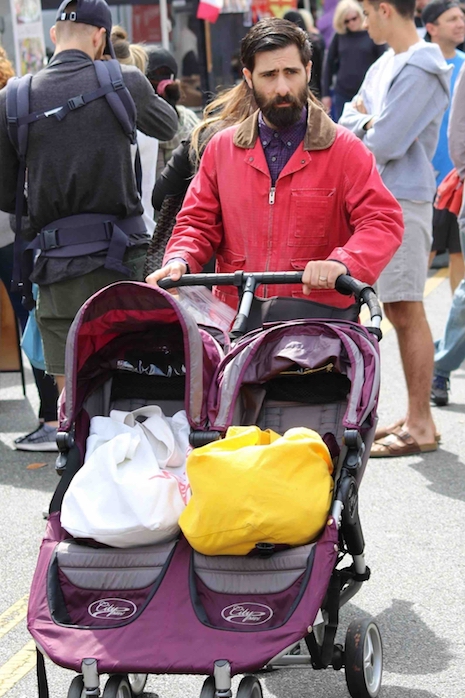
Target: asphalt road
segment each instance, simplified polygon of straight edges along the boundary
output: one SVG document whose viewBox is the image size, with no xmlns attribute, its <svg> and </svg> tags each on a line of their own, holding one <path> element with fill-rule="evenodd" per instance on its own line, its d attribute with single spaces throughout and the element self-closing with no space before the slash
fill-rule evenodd
<svg viewBox="0 0 465 698">
<path fill-rule="evenodd" d="M 359 615 L 375 617 L 381 628 L 385 654 L 385 666 L 382 694 L 385 698 L 465 698 L 465 631 L 463 625 L 465 606 L 465 566 L 463 548 L 465 509 L 465 370 L 459 370 L 453 375 L 451 405 L 433 410 L 443 439 L 437 453 L 398 459 L 371 460 L 367 469 L 361 490 L 360 508 L 366 543 L 367 561 L 372 570 L 372 577 L 362 590 L 341 612 L 341 641 L 349 620 Z M 32 376 L 28 371 L 27 400 L 23 399 L 18 374 L 0 374 L 0 511 L 2 534 L 0 542 L 0 697 L 23 698 L 37 695 L 33 653 L 25 621 L 25 603 L 44 526 L 42 511 L 47 507 L 57 479 L 53 469 L 54 456 L 16 452 L 11 448 L 14 438 L 34 428 L 37 403 Z M 332 670 L 316 672 L 309 668 L 282 669 L 262 677 L 263 695 L 284 698 L 307 696 L 314 698 L 342 698 L 348 696 L 343 673 Z M 388 330 L 382 343 L 382 380 L 380 416 L 383 423 L 400 417 L 405 406 L 405 386 L 400 365 L 395 332 Z M 450 292 L 447 280 L 433 272 L 427 286 L 426 306 L 434 337 L 441 336 L 450 301 Z M 202 677 L 151 676 L 146 690 L 163 698 L 182 698 L 199 695 Z M 65 698 L 72 673 L 47 663 L 51 698 Z M 47 464 L 41 468 L 28 470 L 27 465 L 38 462 Z"/>
</svg>

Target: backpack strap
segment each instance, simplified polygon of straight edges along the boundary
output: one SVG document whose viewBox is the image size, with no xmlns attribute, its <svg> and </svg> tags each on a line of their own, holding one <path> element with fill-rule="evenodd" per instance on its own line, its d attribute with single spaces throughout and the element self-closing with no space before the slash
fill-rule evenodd
<svg viewBox="0 0 465 698">
<path fill-rule="evenodd" d="M 32 285 L 29 281 L 27 272 L 32 266 L 33 259 L 32 251 L 25 252 L 27 244 L 21 237 L 22 217 L 25 206 L 26 160 L 28 141 L 28 125 L 21 120 L 29 114 L 29 100 L 32 75 L 26 75 L 20 78 L 13 78 L 8 81 L 6 99 L 7 125 L 9 137 L 18 154 L 19 162 L 15 206 L 16 230 L 15 234 L 13 274 L 11 290 L 21 292 L 25 299 L 24 305 L 29 309 L 35 306 L 32 294 Z"/>
<path fill-rule="evenodd" d="M 106 87 L 111 85 L 111 89 L 105 95 L 106 100 L 132 144 L 135 144 L 137 139 L 136 132 L 136 109 L 134 101 L 128 89 L 124 84 L 120 64 L 115 58 L 107 61 L 94 61 L 98 81 L 101 87 Z"/>
<path fill-rule="evenodd" d="M 124 83 L 120 65 L 116 59 L 112 59 L 105 61 L 97 61 L 94 63 L 97 76 L 101 87 L 112 85 L 112 90 L 105 94 L 106 99 L 115 116 L 133 145 L 137 146 L 134 165 L 136 182 L 137 189 L 140 196 L 142 192 L 142 169 L 139 149 L 137 145 L 136 120 L 136 107 L 133 99 L 128 89 Z"/>
</svg>

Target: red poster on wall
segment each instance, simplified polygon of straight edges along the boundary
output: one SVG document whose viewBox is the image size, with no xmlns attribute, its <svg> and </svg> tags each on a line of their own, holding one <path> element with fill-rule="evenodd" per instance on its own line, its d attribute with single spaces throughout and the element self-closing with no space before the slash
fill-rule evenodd
<svg viewBox="0 0 465 698">
<path fill-rule="evenodd" d="M 288 11 L 293 9 L 297 9 L 297 0 L 252 0 L 251 8 L 252 12 L 253 22 L 257 22 L 261 19 L 274 16 L 281 17 Z"/>
<path fill-rule="evenodd" d="M 161 43 L 161 33 L 160 10 L 158 5 L 132 5 L 132 30 L 133 42 Z"/>
</svg>

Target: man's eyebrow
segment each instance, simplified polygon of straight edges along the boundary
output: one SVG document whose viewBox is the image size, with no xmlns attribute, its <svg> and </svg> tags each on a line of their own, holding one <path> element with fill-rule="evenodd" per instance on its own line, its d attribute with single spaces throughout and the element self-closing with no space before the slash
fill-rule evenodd
<svg viewBox="0 0 465 698">
<path fill-rule="evenodd" d="M 259 72 L 259 76 L 269 75 L 274 74 L 276 74 L 280 70 L 277 68 L 273 69 L 264 70 Z M 292 71 L 296 72 L 300 71 L 298 66 L 287 66 L 281 69 L 284 71 Z"/>
<path fill-rule="evenodd" d="M 267 69 L 269 70 L 264 70 L 259 72 L 260 77 L 261 76 L 269 74 L 272 74 L 277 72 L 277 69 Z"/>
</svg>

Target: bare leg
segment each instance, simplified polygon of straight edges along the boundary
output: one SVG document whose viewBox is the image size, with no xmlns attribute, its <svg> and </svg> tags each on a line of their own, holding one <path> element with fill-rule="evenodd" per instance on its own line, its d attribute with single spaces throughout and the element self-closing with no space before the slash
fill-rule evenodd
<svg viewBox="0 0 465 698">
<path fill-rule="evenodd" d="M 452 294 L 454 294 L 456 289 L 461 281 L 465 276 L 465 264 L 463 255 L 460 251 L 460 253 L 450 253 L 449 256 L 450 264 L 449 273 L 449 277 Z"/>
<path fill-rule="evenodd" d="M 57 384 L 59 394 L 61 394 L 61 393 L 65 386 L 65 376 L 63 376 L 55 375 L 54 377 Z"/>
<path fill-rule="evenodd" d="M 432 263 L 434 260 L 436 256 L 436 251 L 431 251 L 429 257 L 428 264 L 428 268 L 430 268 Z"/>
<path fill-rule="evenodd" d="M 430 408 L 430 392 L 432 380 L 434 360 L 434 345 L 422 302 L 402 301 L 394 303 L 385 303 L 384 308 L 386 315 L 394 327 L 397 333 L 401 358 L 407 385 L 408 397 L 408 408 L 405 420 L 404 427 L 420 445 L 434 443 L 436 431 Z"/>
</svg>

